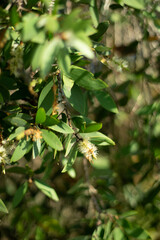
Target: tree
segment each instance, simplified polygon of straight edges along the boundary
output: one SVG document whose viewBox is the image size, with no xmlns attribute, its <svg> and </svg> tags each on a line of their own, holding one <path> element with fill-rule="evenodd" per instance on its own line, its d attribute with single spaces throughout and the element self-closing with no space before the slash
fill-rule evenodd
<svg viewBox="0 0 160 240">
<path fill-rule="evenodd" d="M 143 180 L 148 181 L 148 177 L 154 170 L 155 162 L 160 157 L 156 142 L 159 136 L 159 131 L 155 128 L 153 136 L 150 132 L 157 119 L 151 119 L 152 115 L 158 118 L 159 96 L 150 93 L 151 87 L 148 83 L 158 81 L 159 72 L 157 64 L 159 60 L 157 47 L 159 47 L 158 38 L 159 21 L 157 17 L 159 13 L 158 1 L 139 1 L 135 0 L 97 1 L 77 0 L 71 1 L 51 0 L 29 1 L 11 1 L 7 4 L 4 0 L 0 9 L 1 22 L 0 37 L 1 64 L 0 73 L 0 161 L 2 174 L 0 209 L 3 213 L 1 238 L 14 239 L 69 239 L 73 240 L 88 239 L 113 239 L 117 240 L 126 239 L 151 239 L 149 232 L 153 222 L 148 220 L 148 224 L 143 228 L 143 219 L 137 220 L 142 212 L 141 205 L 145 206 L 143 216 L 150 214 L 146 207 L 148 203 L 152 204 L 150 209 L 158 209 L 158 205 L 152 202 L 159 195 L 159 181 L 155 180 L 152 187 L 143 192 Z M 116 125 L 116 121 L 122 126 L 122 112 L 128 108 L 133 110 L 129 113 L 135 122 L 137 118 L 146 123 L 132 126 L 127 122 L 126 131 L 132 129 L 126 146 L 126 138 L 124 132 Z M 128 24 L 128 34 L 132 23 L 137 34 L 136 39 L 128 35 L 126 41 L 120 40 L 121 36 L 117 32 L 119 26 L 124 32 L 123 25 Z M 144 103 L 141 99 L 143 95 L 138 89 L 142 80 L 144 81 L 149 92 L 149 104 Z M 106 116 L 111 130 L 112 122 L 120 134 L 120 138 L 110 130 L 108 135 L 102 125 Z M 105 38 L 114 30 L 115 36 L 115 44 L 111 46 L 106 45 Z M 142 169 L 140 180 L 136 180 L 139 173 L 137 169 Z M 140 160 L 145 156 L 147 160 L 147 164 Z M 150 44 L 153 38 L 156 48 Z M 141 134 L 142 128 L 146 128 L 145 134 Z M 145 42 L 148 46 L 148 54 L 146 51 Z M 113 76 L 119 80 L 114 82 Z M 3 222 L 7 215 L 7 223 Z M 148 147 L 152 149 L 145 153 Z M 112 160 L 109 164 L 108 157 Z M 137 21 L 141 22 L 139 27 Z M 147 142 L 146 136 L 150 138 Z M 118 47 L 116 41 L 120 43 Z"/>
</svg>

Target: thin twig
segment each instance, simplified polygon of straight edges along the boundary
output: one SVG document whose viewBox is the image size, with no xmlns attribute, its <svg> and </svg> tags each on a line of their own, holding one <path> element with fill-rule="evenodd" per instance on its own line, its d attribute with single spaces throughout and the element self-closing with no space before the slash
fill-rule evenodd
<svg viewBox="0 0 160 240">
<path fill-rule="evenodd" d="M 60 98 L 59 101 L 61 103 L 63 103 L 64 107 L 64 108 L 68 122 L 69 126 L 72 127 L 70 114 L 67 107 L 65 96 L 62 89 L 62 83 L 60 73 L 60 71 L 57 75 L 58 84 L 59 98 Z"/>
<path fill-rule="evenodd" d="M 65 112 L 69 126 L 73 129 L 75 137 L 76 137 L 77 142 L 78 142 L 82 140 L 82 138 L 78 136 L 78 133 L 77 133 L 75 128 L 72 126 L 71 115 L 69 110 L 68 109 L 66 101 L 66 97 L 63 91 L 62 86 L 62 81 L 59 70 L 57 73 L 58 87 L 58 94 L 59 92 L 58 96 L 59 98 L 58 102 L 63 104 L 64 105 L 64 109 L 63 112 Z"/>
</svg>

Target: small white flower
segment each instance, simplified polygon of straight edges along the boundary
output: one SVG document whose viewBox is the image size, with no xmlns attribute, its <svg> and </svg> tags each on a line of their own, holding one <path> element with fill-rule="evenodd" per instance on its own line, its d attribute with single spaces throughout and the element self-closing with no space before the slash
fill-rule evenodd
<svg viewBox="0 0 160 240">
<path fill-rule="evenodd" d="M 79 150 L 86 158 L 87 159 L 90 161 L 91 161 L 94 159 L 92 158 L 97 159 L 97 147 L 89 141 L 87 139 L 83 139 L 85 140 L 79 142 L 78 146 Z"/>
</svg>

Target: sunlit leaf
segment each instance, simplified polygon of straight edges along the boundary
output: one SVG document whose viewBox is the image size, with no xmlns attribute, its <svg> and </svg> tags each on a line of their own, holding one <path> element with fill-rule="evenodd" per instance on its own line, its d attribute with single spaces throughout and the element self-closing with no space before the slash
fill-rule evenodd
<svg viewBox="0 0 160 240">
<path fill-rule="evenodd" d="M 73 129 L 66 123 L 62 121 L 60 121 L 57 125 L 49 126 L 49 128 L 55 131 L 66 134 L 74 133 Z"/>
<path fill-rule="evenodd" d="M 9 123 L 18 127 L 23 127 L 28 125 L 27 121 L 21 118 L 17 117 L 9 117 L 11 116 L 7 117 L 3 120 L 5 120 L 9 122 Z"/>
<path fill-rule="evenodd" d="M 74 83 L 74 85 L 71 90 L 68 90 L 64 89 L 65 94 L 69 102 L 74 109 L 83 115 L 86 115 L 87 109 L 87 101 L 85 93 L 76 85 Z"/>
<path fill-rule="evenodd" d="M 51 131 L 43 129 L 41 129 L 42 135 L 43 138 L 48 145 L 54 149 L 59 150 L 59 151 L 63 150 L 63 147 L 61 142 L 57 136 Z"/>
<path fill-rule="evenodd" d="M 96 94 L 95 95 L 98 100 L 102 106 L 103 107 L 107 110 L 115 113 L 118 113 L 118 110 L 114 101 L 110 95 L 108 95 L 110 94 L 104 91 L 98 91 L 94 93 Z"/>
<path fill-rule="evenodd" d="M 137 9 L 144 9 L 145 8 L 145 4 L 144 0 L 123 0 L 124 3 L 129 6 Z"/>
<path fill-rule="evenodd" d="M 56 58 L 59 51 L 60 45 L 60 39 L 55 37 L 54 39 L 49 42 L 45 42 L 47 43 L 44 45 L 43 51 L 41 55 L 41 59 L 40 64 L 41 73 L 43 77 L 47 75 L 51 69 L 52 67 L 53 62 L 54 64 L 55 56 Z"/>
<path fill-rule="evenodd" d="M 34 182 L 37 187 L 38 188 L 47 196 L 53 200 L 55 201 L 59 201 L 59 199 L 57 195 L 57 194 L 54 189 L 50 187 L 42 181 L 40 180 L 34 180 Z"/>
<path fill-rule="evenodd" d="M 76 66 L 72 66 L 72 68 L 70 74 L 70 78 L 75 81 L 77 85 L 87 89 L 90 90 L 98 90 L 103 89 L 107 87 L 106 83 L 99 79 L 94 78 L 93 74 L 84 69 L 81 68 Z"/>
<path fill-rule="evenodd" d="M 44 108 L 44 109 L 46 113 L 46 115 L 50 115 L 52 112 L 52 107 L 54 99 L 53 88 L 52 90 L 53 85 L 53 81 L 50 81 L 43 89 L 41 92 L 40 96 L 39 97 L 38 104 L 38 108 Z"/>
<path fill-rule="evenodd" d="M 82 54 L 86 57 L 90 59 L 93 59 L 94 57 L 93 50 L 92 52 L 91 47 L 89 47 L 87 43 L 86 43 L 80 39 L 74 36 L 69 42 L 69 46 L 70 45 L 76 49 Z"/>
<path fill-rule="evenodd" d="M 8 210 L 2 200 L 0 198 L 0 212 L 7 213 L 8 213 Z"/>
<path fill-rule="evenodd" d="M 37 124 L 41 124 L 46 121 L 46 114 L 44 108 L 40 107 L 42 108 L 39 108 L 36 114 L 36 122 Z"/>
<path fill-rule="evenodd" d="M 69 74 L 70 70 L 71 62 L 68 49 L 66 49 L 68 48 L 64 45 L 63 44 L 59 51 L 58 58 L 58 64 L 62 72 L 63 73 L 67 75 Z"/>
<path fill-rule="evenodd" d="M 16 128 L 15 132 L 9 135 L 8 140 L 12 140 L 18 136 L 20 134 L 24 132 L 25 128 L 26 127 L 19 127 L 17 128 Z"/>
<path fill-rule="evenodd" d="M 120 228 L 116 227 L 113 232 L 114 240 L 124 240 L 125 238 L 124 234 L 122 230 Z"/>
<path fill-rule="evenodd" d="M 102 123 L 92 123 L 88 124 L 84 130 L 84 133 L 94 132 L 100 130 L 102 127 Z"/>
<path fill-rule="evenodd" d="M 33 145 L 32 154 L 34 160 L 40 153 L 41 149 L 41 141 L 42 140 L 38 139 L 37 140 L 33 142 Z"/>
<path fill-rule="evenodd" d="M 99 132 L 93 132 L 89 133 L 80 133 L 81 137 L 84 138 L 89 138 L 90 140 L 91 141 L 96 144 L 101 144 L 103 141 L 105 144 L 106 145 L 115 145 L 114 141 L 105 135 Z"/>
<path fill-rule="evenodd" d="M 74 163 L 76 159 L 78 151 L 78 148 L 77 143 L 75 143 L 71 150 L 71 151 L 68 157 L 67 158 L 67 162 L 62 171 L 62 173 L 68 171 L 72 168 L 72 166 Z"/>
<path fill-rule="evenodd" d="M 95 27 L 97 27 L 99 22 L 99 15 L 97 5 L 97 1 L 95 0 L 90 0 L 90 12 L 93 23 Z"/>
<path fill-rule="evenodd" d="M 60 120 L 59 121 L 56 117 L 52 116 L 46 116 L 46 121 L 42 124 L 45 126 L 52 126 L 58 124 L 59 124 Z"/>
<path fill-rule="evenodd" d="M 27 153 L 31 150 L 32 146 L 32 142 L 30 141 L 28 141 L 24 139 L 20 140 L 14 152 L 13 153 L 12 157 L 11 158 L 11 162 L 15 162 L 19 160 Z"/>
</svg>

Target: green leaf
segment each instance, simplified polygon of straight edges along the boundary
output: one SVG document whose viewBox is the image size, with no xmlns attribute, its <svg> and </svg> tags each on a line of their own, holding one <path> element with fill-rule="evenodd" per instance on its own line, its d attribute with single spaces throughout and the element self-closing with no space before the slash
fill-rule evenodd
<svg viewBox="0 0 160 240">
<path fill-rule="evenodd" d="M 75 172 L 74 168 L 70 168 L 67 173 L 68 173 L 68 174 L 71 178 L 75 178 L 76 176 L 76 170 Z M 68 160 L 64 158 L 62 161 L 62 164 L 65 166 Z"/>
<path fill-rule="evenodd" d="M 23 41 L 27 41 L 32 39 L 35 35 L 36 37 L 37 32 L 35 26 L 36 23 L 38 19 L 38 15 L 37 15 L 33 13 L 30 13 L 26 14 L 23 18 Z"/>
<path fill-rule="evenodd" d="M 74 124 L 80 131 L 81 132 L 83 133 L 85 128 L 86 128 L 86 123 L 85 119 L 81 116 L 76 116 L 72 118 L 72 120 Z"/>
<path fill-rule="evenodd" d="M 43 138 L 48 145 L 54 149 L 58 150 L 59 151 L 63 150 L 63 147 L 61 142 L 57 136 L 51 131 L 43 129 L 41 129 L 42 135 Z"/>
<path fill-rule="evenodd" d="M 74 135 L 70 134 L 66 137 L 65 142 L 65 147 L 66 151 L 65 154 L 65 158 L 70 152 L 70 151 L 75 143 L 76 142 L 76 138 L 72 138 L 72 136 Z"/>
<path fill-rule="evenodd" d="M 33 42 L 39 43 L 43 43 L 45 39 L 45 35 L 44 31 L 41 30 L 36 27 L 37 22 L 39 18 L 37 14 L 31 13 L 26 14 L 23 18 L 22 33 L 22 35 L 23 41 L 27 41 L 31 40 Z"/>
<path fill-rule="evenodd" d="M 23 183 L 20 187 L 19 187 L 14 196 L 13 201 L 13 208 L 17 207 L 22 200 L 27 191 L 28 187 L 28 182 Z"/>
<path fill-rule="evenodd" d="M 77 143 L 75 143 L 71 150 L 71 151 L 67 159 L 68 160 L 62 171 L 62 173 L 63 173 L 70 170 L 71 169 L 73 164 L 74 164 L 75 161 L 77 156 L 78 148 Z"/>
<path fill-rule="evenodd" d="M 44 108 L 44 109 L 46 113 L 46 115 L 50 115 L 52 112 L 52 107 L 54 99 L 53 88 L 52 90 L 53 85 L 53 81 L 50 81 L 43 89 L 41 92 L 38 102 L 38 108 Z"/>
<path fill-rule="evenodd" d="M 38 139 L 37 140 L 33 142 L 33 145 L 32 154 L 34 160 L 40 153 L 41 149 L 41 141 L 42 140 Z"/>
<path fill-rule="evenodd" d="M 114 141 L 105 135 L 99 132 L 92 132 L 90 133 L 80 133 L 80 136 L 83 138 L 89 138 L 91 142 L 96 143 L 94 144 L 111 145 L 115 145 Z"/>
<path fill-rule="evenodd" d="M 11 162 L 15 162 L 22 158 L 23 156 L 31 150 L 32 146 L 32 142 L 30 141 L 28 141 L 24 139 L 20 140 L 14 152 L 13 153 L 12 157 L 11 158 Z"/>
<path fill-rule="evenodd" d="M 144 240 L 151 239 L 151 238 L 147 232 L 148 231 L 146 231 L 140 227 L 137 227 L 137 228 L 130 230 L 132 229 L 125 229 L 125 230 L 129 236 L 130 236 L 138 240 Z"/>
<path fill-rule="evenodd" d="M 91 34 L 91 39 L 93 39 L 95 41 L 100 41 L 104 34 L 107 30 L 109 26 L 109 22 L 108 21 L 106 22 L 102 22 L 98 25 L 97 29 L 97 33 L 96 33 L 92 35 Z M 105 45 L 104 47 L 106 47 Z"/>
<path fill-rule="evenodd" d="M 46 42 L 46 44 L 44 46 L 41 56 L 40 66 L 42 77 L 44 77 L 48 74 L 52 67 L 52 65 L 54 62 L 55 56 L 56 58 L 59 51 L 61 43 L 61 40 L 57 37 L 54 38 L 54 39 L 49 42 Z"/>
<path fill-rule="evenodd" d="M 107 110 L 114 113 L 118 113 L 118 110 L 115 103 L 109 94 L 109 93 L 102 91 L 97 91 L 93 93 L 95 94 L 95 95 L 102 107 L 103 107 Z"/>
<path fill-rule="evenodd" d="M 112 230 L 113 224 L 113 222 L 109 220 L 108 220 L 107 224 L 105 226 L 104 239 L 108 239 L 109 236 Z"/>
<path fill-rule="evenodd" d="M 98 12 L 97 3 L 96 2 L 98 1 L 94 0 L 90 0 L 90 9 L 89 7 L 91 16 L 94 26 L 97 27 L 99 22 L 99 16 Z"/>
<path fill-rule="evenodd" d="M 132 224 L 125 219 L 119 219 L 118 222 L 118 224 L 122 226 L 124 230 L 128 237 L 129 236 L 130 236 L 134 238 L 134 239 L 141 240 L 146 240 L 151 239 L 151 238 L 147 232 L 147 231 L 142 228 L 136 224 L 132 223 L 134 224 Z"/>
<path fill-rule="evenodd" d="M 59 123 L 61 121 L 59 120 L 53 116 L 46 116 L 46 121 L 42 124 L 45 126 L 52 126 Z"/>
<path fill-rule="evenodd" d="M 40 107 L 42 108 L 39 108 L 36 114 L 36 121 L 35 119 L 36 123 L 37 124 L 41 124 L 45 122 L 46 120 L 46 114 L 44 108 Z"/>
<path fill-rule="evenodd" d="M 102 123 L 92 123 L 88 124 L 84 130 L 84 133 L 94 132 L 100 130 L 102 127 Z"/>
<path fill-rule="evenodd" d="M 125 235 L 124 234 L 120 228 L 116 227 L 113 232 L 114 240 L 124 240 L 125 239 Z"/>
<path fill-rule="evenodd" d="M 41 20 L 42 19 L 42 22 L 39 23 L 42 24 L 44 26 L 45 26 L 46 31 L 48 31 L 52 33 L 54 33 L 58 31 L 59 29 L 59 23 L 57 17 L 53 15 L 42 15 L 42 18 L 41 17 L 40 22 Z"/>
<path fill-rule="evenodd" d="M 70 78 L 75 81 L 77 85 L 87 89 L 90 90 L 99 90 L 103 89 L 107 87 L 107 84 L 101 80 L 99 79 L 95 79 L 93 74 L 82 68 L 76 66 L 72 66 L 72 68 L 70 74 Z"/>
<path fill-rule="evenodd" d="M 8 210 L 5 205 L 3 201 L 0 199 L 0 212 L 7 213 L 8 213 Z"/>
<path fill-rule="evenodd" d="M 123 212 L 125 213 L 121 214 L 120 218 L 125 218 L 136 215 L 139 213 L 135 210 L 130 210 L 132 211 Z"/>
<path fill-rule="evenodd" d="M 22 133 L 24 132 L 25 128 L 26 127 L 20 127 L 16 128 L 15 132 L 11 134 L 10 135 L 8 138 L 8 140 L 12 140 Z"/>
<path fill-rule="evenodd" d="M 129 6 L 134 8 L 139 9 L 141 10 L 145 8 L 145 4 L 144 0 L 123 0 L 124 3 Z"/>
<path fill-rule="evenodd" d="M 50 4 L 50 0 L 41 0 L 45 5 L 48 10 Z"/>
<path fill-rule="evenodd" d="M 44 45 L 39 45 L 35 48 L 33 56 L 31 60 L 31 63 L 33 71 L 34 71 L 38 68 L 40 67 L 41 57 L 42 53 L 44 49 Z"/>
<path fill-rule="evenodd" d="M 70 97 L 71 93 L 71 88 L 73 87 L 74 83 L 74 81 L 67 77 L 68 76 L 63 75 L 63 83 L 64 81 L 63 89 L 65 93 L 66 96 Z"/>
<path fill-rule="evenodd" d="M 38 188 L 47 196 L 50 198 L 55 201 L 59 201 L 59 199 L 57 195 L 57 194 L 54 189 L 50 187 L 40 180 L 34 180 L 34 182 L 37 187 Z"/>
<path fill-rule="evenodd" d="M 24 120 L 29 121 L 33 120 L 33 117 L 31 115 L 24 113 L 17 113 L 14 115 L 13 113 L 12 116 L 13 116 L 24 119 Z"/>
<path fill-rule="evenodd" d="M 75 36 L 73 36 L 68 43 L 70 46 L 75 48 L 76 49 L 82 54 L 86 57 L 90 59 L 93 59 L 94 57 L 93 51 L 92 50 L 90 46 L 79 38 Z"/>
<path fill-rule="evenodd" d="M 52 126 L 49 126 L 49 128 L 55 131 L 66 134 L 74 133 L 73 129 L 67 124 L 65 122 L 61 121 L 56 125 Z"/>
<path fill-rule="evenodd" d="M 17 117 L 13 117 L 7 116 L 9 117 L 4 118 L 4 120 L 9 122 L 9 123 L 18 127 L 24 127 L 28 125 L 27 121 L 21 118 Z"/>
<path fill-rule="evenodd" d="M 75 84 L 74 85 L 70 91 L 67 91 L 65 88 L 64 91 L 65 95 L 67 98 L 72 107 L 77 111 L 83 115 L 86 115 L 87 109 L 87 101 L 86 96 L 82 90 Z"/>
<path fill-rule="evenodd" d="M 58 64 L 63 74 L 68 75 L 70 71 L 71 61 L 68 50 L 64 44 L 63 44 L 64 46 L 59 50 L 58 57 Z"/>
<path fill-rule="evenodd" d="M 20 19 L 17 9 L 15 5 L 13 5 L 13 7 L 11 9 L 10 13 L 10 17 L 11 25 L 14 26 L 18 23 Z"/>
</svg>

